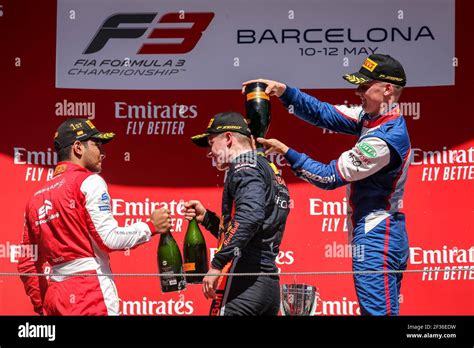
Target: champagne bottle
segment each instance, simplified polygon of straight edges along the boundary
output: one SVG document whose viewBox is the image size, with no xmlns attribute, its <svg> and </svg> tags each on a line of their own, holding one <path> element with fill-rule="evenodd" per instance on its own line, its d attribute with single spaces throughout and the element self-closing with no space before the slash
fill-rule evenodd
<svg viewBox="0 0 474 348">
<path fill-rule="evenodd" d="M 175 274 L 183 274 L 182 259 L 181 254 L 178 246 L 170 231 L 166 232 L 168 233 L 161 234 L 158 249 L 158 256 L 157 254 L 159 271 L 162 275 L 160 278 L 162 292 L 167 292 L 184 290 L 187 285 L 183 276 L 176 276 Z"/>
<path fill-rule="evenodd" d="M 207 249 L 204 237 L 195 218 L 189 222 L 187 231 L 185 237 L 183 250 L 184 256 L 184 270 L 186 274 L 201 273 L 208 273 L 208 266 Z M 189 283 L 202 283 L 203 276 L 193 276 L 187 275 L 185 280 Z"/>
<path fill-rule="evenodd" d="M 271 119 L 271 110 L 270 97 L 265 92 L 267 84 L 260 82 L 255 82 L 246 86 L 245 90 L 246 102 L 246 116 L 250 122 L 249 127 L 254 137 L 264 137 L 268 130 Z"/>
</svg>

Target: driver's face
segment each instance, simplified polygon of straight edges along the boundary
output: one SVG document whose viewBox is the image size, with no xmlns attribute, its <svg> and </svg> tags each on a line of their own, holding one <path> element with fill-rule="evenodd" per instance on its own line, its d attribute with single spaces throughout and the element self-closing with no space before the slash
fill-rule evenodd
<svg viewBox="0 0 474 348">
<path fill-rule="evenodd" d="M 217 169 L 222 170 L 226 170 L 228 167 L 228 159 L 229 153 L 228 140 L 226 134 L 228 133 L 223 133 L 219 134 L 213 134 L 209 136 L 209 151 L 207 157 L 215 159 Z"/>
<path fill-rule="evenodd" d="M 84 151 L 83 156 L 84 166 L 91 171 L 96 173 L 100 173 L 102 169 L 102 162 L 105 158 L 105 154 L 102 143 L 98 140 L 89 139 L 87 142 L 87 146 L 88 147 L 84 146 Z"/>
<path fill-rule="evenodd" d="M 371 81 L 366 83 L 365 83 L 358 86 L 355 92 L 356 95 L 360 97 L 362 105 L 363 110 L 370 115 L 374 116 L 379 114 L 382 103 L 384 103 L 384 95 L 385 87 L 386 83 L 378 81 Z"/>
</svg>

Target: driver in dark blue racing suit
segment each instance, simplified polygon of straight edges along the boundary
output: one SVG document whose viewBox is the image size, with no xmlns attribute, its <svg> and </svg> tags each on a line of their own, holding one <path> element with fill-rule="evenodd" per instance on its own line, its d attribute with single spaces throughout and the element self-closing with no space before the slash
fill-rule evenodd
<svg viewBox="0 0 474 348">
<path fill-rule="evenodd" d="M 224 185 L 221 218 L 206 208 L 198 201 L 190 201 L 186 203 L 186 216 L 189 220 L 194 217 L 218 239 L 218 249 L 212 261 L 211 269 L 203 281 L 203 290 L 206 297 L 213 299 L 209 315 L 278 315 L 280 296 L 279 276 L 275 275 L 245 276 L 212 276 L 221 273 L 278 273 L 275 262 L 282 239 L 289 210 L 289 195 L 288 190 L 276 167 L 263 156 L 255 151 L 252 145 L 250 131 L 242 115 L 234 112 L 228 112 L 216 115 L 211 121 L 205 133 L 191 138 L 197 146 L 210 147 L 209 153 L 215 161 L 218 169 L 228 170 Z"/>
</svg>

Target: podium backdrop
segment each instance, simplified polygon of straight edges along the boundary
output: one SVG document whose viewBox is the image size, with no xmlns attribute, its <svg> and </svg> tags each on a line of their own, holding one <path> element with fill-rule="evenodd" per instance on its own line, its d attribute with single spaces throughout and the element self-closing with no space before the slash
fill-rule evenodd
<svg viewBox="0 0 474 348">
<path fill-rule="evenodd" d="M 213 114 L 229 110 L 244 112 L 244 99 L 240 92 L 240 83 L 250 78 L 267 77 L 298 87 L 326 102 L 349 105 L 360 103 L 351 86 L 342 80 L 341 75 L 358 70 L 365 57 L 373 52 L 391 54 L 405 65 L 409 83 L 400 100 L 412 141 L 412 157 L 402 209 L 406 214 L 410 248 L 409 270 L 450 270 L 446 272 L 405 273 L 400 299 L 402 315 L 474 315 L 473 292 L 474 272 L 465 269 L 474 266 L 473 230 L 474 162 L 473 120 L 469 86 L 472 78 L 470 20 L 467 1 L 428 0 L 380 2 L 375 0 L 341 1 L 294 1 L 286 3 L 270 1 L 87 1 L 58 0 L 33 5 L 23 1 L 3 1 L 0 5 L 0 51 L 1 105 L 0 175 L 2 230 L 0 237 L 0 272 L 16 272 L 18 245 L 21 239 L 24 207 L 29 197 L 50 179 L 56 161 L 53 144 L 54 130 L 69 117 L 88 117 L 100 130 L 116 132 L 116 139 L 105 147 L 107 155 L 102 175 L 109 185 L 114 215 L 122 226 L 147 219 L 153 207 L 166 207 L 172 211 L 175 237 L 181 247 L 187 226 L 183 216 L 183 200 L 198 199 L 210 209 L 219 213 L 225 173 L 217 171 L 203 149 L 193 146 L 189 137 L 204 130 Z M 282 272 L 321 271 L 351 271 L 351 255 L 345 222 L 346 205 L 345 188 L 325 192 L 296 178 L 282 156 L 272 156 L 272 160 L 281 171 L 290 189 L 292 207 L 277 263 Z M 200 285 L 191 285 L 180 293 L 161 294 L 158 277 L 116 277 L 122 315 L 207 315 L 210 303 L 204 298 Z M 327 164 L 353 145 L 357 138 L 318 129 L 290 115 L 274 97 L 272 101 L 272 122 L 268 135 Z M 359 311 L 351 275 L 319 275 L 311 276 L 281 276 L 281 283 L 304 283 L 316 286 L 320 295 L 316 315 L 359 315 Z M 159 237 L 133 250 L 111 253 L 113 273 L 157 273 L 156 251 Z M 30 314 L 34 313 L 18 276 L 0 276 L 0 315 Z M 203 229 L 212 258 L 217 241 Z"/>
</svg>

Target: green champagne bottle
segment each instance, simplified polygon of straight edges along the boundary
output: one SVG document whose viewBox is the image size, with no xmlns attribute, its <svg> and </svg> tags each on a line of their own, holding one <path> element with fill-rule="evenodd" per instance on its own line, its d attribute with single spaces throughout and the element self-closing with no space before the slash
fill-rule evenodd
<svg viewBox="0 0 474 348">
<path fill-rule="evenodd" d="M 184 258 L 184 270 L 186 274 L 201 273 L 208 273 L 208 266 L 207 249 L 204 237 L 195 218 L 189 222 L 185 237 L 183 250 Z M 193 276 L 187 275 L 185 280 L 189 283 L 202 283 L 203 276 Z"/>
<path fill-rule="evenodd" d="M 167 292 L 184 290 L 186 287 L 186 283 L 183 276 L 176 276 L 176 274 L 183 274 L 182 259 L 180 251 L 176 241 L 169 230 L 167 233 L 161 234 L 157 254 L 159 271 L 162 275 L 160 278 L 162 292 Z"/>
</svg>

